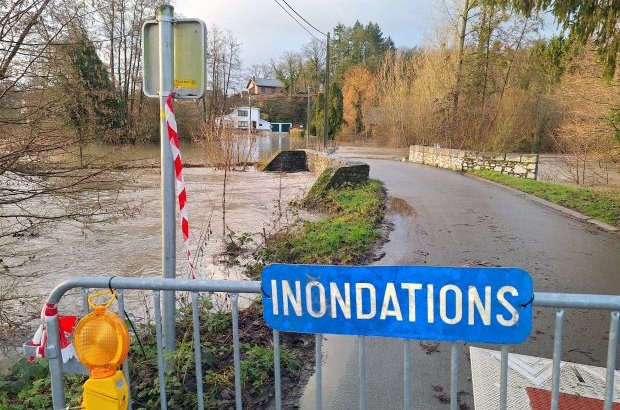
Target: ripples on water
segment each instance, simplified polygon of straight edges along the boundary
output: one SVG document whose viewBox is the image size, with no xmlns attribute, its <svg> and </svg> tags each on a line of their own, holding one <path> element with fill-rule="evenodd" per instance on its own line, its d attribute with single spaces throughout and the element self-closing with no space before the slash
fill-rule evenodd
<svg viewBox="0 0 620 410">
<path fill-rule="evenodd" d="M 14 265 L 25 260 L 24 265 L 11 267 L 11 274 L 18 276 L 19 291 L 25 294 L 18 312 L 25 319 L 33 319 L 34 326 L 45 297 L 55 285 L 71 277 L 90 276 L 160 277 L 162 273 L 161 262 L 162 237 L 161 232 L 161 198 L 160 173 L 158 167 L 135 170 L 137 174 L 135 186 L 123 192 L 121 196 L 141 207 L 136 218 L 122 220 L 114 224 L 100 225 L 88 230 L 75 224 L 64 224 L 35 236 L 17 237 L 1 245 L 6 264 Z M 256 245 L 260 244 L 263 232 L 270 233 L 293 221 L 293 214 L 284 211 L 292 200 L 303 198 L 317 177 L 309 173 L 281 174 L 259 172 L 250 168 L 244 172 L 238 171 L 228 173 L 226 184 L 226 235 L 237 236 L 248 232 Z M 239 266 L 226 266 L 219 262 L 224 248 L 222 210 L 223 171 L 200 167 L 186 167 L 183 172 L 187 188 L 190 229 L 190 245 L 202 278 L 243 279 L 242 270 Z M 176 208 L 176 255 L 177 277 L 187 277 L 187 260 L 180 230 L 179 216 Z M 73 292 L 61 301 L 60 314 L 80 313 L 81 302 L 78 292 Z M 127 310 L 139 317 L 146 316 L 144 296 L 127 294 Z M 198 161 L 197 153 L 189 151 L 189 161 Z M 153 158 L 153 153 L 140 152 L 135 155 Z"/>
</svg>

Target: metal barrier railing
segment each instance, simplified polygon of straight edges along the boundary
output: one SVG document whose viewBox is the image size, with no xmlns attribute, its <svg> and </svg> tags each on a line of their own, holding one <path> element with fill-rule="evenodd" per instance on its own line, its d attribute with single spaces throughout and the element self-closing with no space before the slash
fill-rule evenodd
<svg viewBox="0 0 620 410">
<path fill-rule="evenodd" d="M 122 290 L 153 290 L 156 329 L 161 406 L 163 410 L 167 409 L 164 357 L 162 343 L 160 291 L 186 291 L 192 293 L 194 328 L 194 348 L 197 381 L 202 379 L 200 332 L 198 320 L 198 296 L 200 292 L 222 292 L 231 294 L 232 310 L 233 348 L 235 379 L 235 401 L 237 410 L 242 409 L 239 333 L 238 322 L 239 307 L 238 294 L 261 294 L 261 282 L 251 281 L 206 280 L 106 277 L 83 277 L 68 280 L 58 285 L 50 294 L 47 302 L 57 304 L 66 292 L 75 288 L 105 288 L 112 287 L 119 290 L 119 313 L 124 311 Z M 620 296 L 547 293 L 536 292 L 534 296 L 534 306 L 555 308 L 555 320 L 551 406 L 551 410 L 559 410 L 560 374 L 564 313 L 567 308 L 608 310 L 611 314 L 607 356 L 604 410 L 612 410 L 619 324 L 620 320 Z M 63 373 L 80 371 L 74 367 L 63 363 L 60 350 L 58 317 L 47 318 L 48 342 L 45 354 L 49 361 L 52 384 L 53 410 L 66 409 Z M 405 409 L 413 409 L 411 389 L 412 372 L 411 340 L 404 340 L 404 394 L 403 401 Z M 459 343 L 451 343 L 451 381 L 450 410 L 458 410 Z M 280 352 L 279 331 L 273 330 L 275 406 L 277 410 L 282 408 L 280 364 Z M 501 345 L 500 408 L 506 410 L 508 401 L 508 345 Z M 316 409 L 322 410 L 322 335 L 316 334 Z M 365 354 L 365 337 L 359 337 L 359 409 L 365 409 Z M 198 408 L 203 410 L 203 383 L 197 383 Z M 124 366 L 126 380 L 130 383 L 127 362 Z M 33 355 L 30 347 L 25 344 L 26 354 Z"/>
</svg>

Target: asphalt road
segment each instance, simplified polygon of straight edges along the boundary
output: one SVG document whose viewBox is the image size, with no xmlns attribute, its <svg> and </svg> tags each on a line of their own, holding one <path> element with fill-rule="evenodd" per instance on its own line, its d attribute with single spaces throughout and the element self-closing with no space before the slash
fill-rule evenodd
<svg viewBox="0 0 620 410">
<path fill-rule="evenodd" d="M 376 265 L 418 265 L 459 266 L 481 263 L 522 268 L 532 275 L 536 292 L 561 292 L 595 294 L 620 294 L 620 232 L 610 232 L 535 200 L 528 195 L 459 173 L 410 163 L 376 159 L 361 159 L 370 165 L 370 177 L 384 182 L 393 203 L 389 216 L 395 227 L 384 247 L 385 255 Z M 403 341 L 384 338 L 366 338 L 366 409 L 403 409 Z M 323 388 L 323 408 L 337 410 L 359 409 L 358 368 L 358 338 L 342 336 L 326 336 L 324 344 Z M 447 409 L 450 386 L 450 344 L 413 340 L 412 351 L 414 409 Z M 595 311 L 568 311 L 565 319 L 563 360 L 604 367 L 607 352 L 608 314 Z M 535 308 L 531 338 L 523 344 L 511 347 L 512 352 L 547 357 L 552 356 L 553 313 L 550 309 Z M 460 368 L 459 375 L 460 409 L 473 409 L 468 351 L 469 345 L 459 344 Z M 315 409 L 315 393 L 313 376 L 300 403 L 300 409 Z"/>
</svg>

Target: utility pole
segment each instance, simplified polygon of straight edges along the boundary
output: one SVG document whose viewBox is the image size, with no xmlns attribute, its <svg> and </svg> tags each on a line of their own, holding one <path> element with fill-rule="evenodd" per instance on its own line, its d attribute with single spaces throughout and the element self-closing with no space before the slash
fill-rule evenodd
<svg viewBox="0 0 620 410">
<path fill-rule="evenodd" d="M 323 147 L 325 152 L 327 152 L 328 125 L 328 120 L 329 86 L 329 71 L 330 49 L 330 31 L 327 34 L 326 59 L 326 71 L 324 89 L 324 140 Z"/>
<path fill-rule="evenodd" d="M 307 89 L 307 109 L 306 128 L 305 132 L 306 140 L 306 148 L 308 148 L 309 137 L 310 127 L 310 87 L 308 84 Z"/>
<path fill-rule="evenodd" d="M 248 87 L 248 97 L 249 109 L 248 114 L 249 118 L 248 125 L 248 138 L 252 137 L 251 136 L 252 118 L 251 112 L 252 108 L 251 103 L 251 97 L 250 90 Z"/>
</svg>

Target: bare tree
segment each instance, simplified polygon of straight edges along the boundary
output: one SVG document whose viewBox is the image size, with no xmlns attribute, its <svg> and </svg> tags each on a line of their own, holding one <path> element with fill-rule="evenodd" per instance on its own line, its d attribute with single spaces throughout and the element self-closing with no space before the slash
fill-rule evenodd
<svg viewBox="0 0 620 410">
<path fill-rule="evenodd" d="M 441 107 L 436 118 L 442 122 L 438 134 L 434 138 L 452 146 L 484 150 L 507 150 L 534 149 L 532 141 L 540 141 L 539 134 L 549 129 L 549 110 L 545 109 L 546 92 L 549 88 L 540 88 L 540 84 L 544 83 L 541 70 L 536 69 L 541 60 L 536 54 L 534 44 L 541 43 L 539 30 L 541 22 L 536 12 L 526 17 L 513 12 L 500 2 L 489 2 L 477 0 L 447 0 L 441 11 L 444 25 L 438 31 L 439 47 L 425 50 L 431 53 L 443 53 L 446 63 L 453 71 L 450 108 Z M 439 99 L 443 102 L 443 95 Z"/>
<path fill-rule="evenodd" d="M 456 72 L 455 74 L 456 78 L 453 102 L 453 112 L 455 115 L 458 108 L 458 102 L 460 91 L 462 87 L 462 75 L 464 62 L 465 48 L 465 42 L 468 31 L 468 25 L 470 18 L 470 14 L 475 6 L 476 4 L 475 0 L 465 0 L 463 3 L 462 11 L 459 17 L 458 34 L 457 63 Z"/>
<path fill-rule="evenodd" d="M 134 215 L 140 205 L 128 202 L 122 197 L 123 190 L 130 181 L 129 175 L 118 167 L 118 153 L 109 148 L 104 155 L 83 154 L 80 159 L 81 138 L 76 138 L 65 117 L 67 101 L 78 102 L 70 92 L 80 93 L 84 90 L 63 87 L 58 68 L 59 48 L 62 44 L 69 51 L 74 45 L 67 34 L 69 25 L 80 23 L 86 14 L 83 7 L 52 0 L 19 0 L 0 3 L 0 255 L 0 328 L 12 330 L 18 325 L 15 321 L 24 310 L 23 288 L 18 288 L 12 268 L 28 262 L 32 256 L 29 247 L 5 246 L 23 241 L 24 236 L 37 236 L 45 229 L 49 229 L 63 223 L 76 223 L 86 227 Z M 75 119 L 78 124 L 90 124 L 90 110 L 84 108 Z M 8 248 L 14 249 L 8 254 Z"/>
<path fill-rule="evenodd" d="M 437 99 L 444 100 L 448 92 L 447 88 L 442 90 L 441 86 L 449 87 L 452 83 L 439 76 L 441 72 L 446 73 L 445 63 L 440 68 L 435 64 L 433 56 L 421 54 L 407 55 L 388 53 L 379 71 L 377 81 L 377 106 L 369 112 L 367 126 L 375 125 L 379 135 L 383 135 L 390 146 L 404 146 L 414 143 L 424 143 L 432 133 L 428 132 L 427 124 L 436 122 L 433 113 L 427 108 L 439 105 Z M 420 94 L 424 90 L 428 90 L 432 94 L 430 102 L 428 93 Z M 435 76 L 442 79 L 441 84 L 436 83 Z M 433 77 L 425 78 L 426 72 L 431 73 Z M 416 110 L 410 110 L 414 105 Z M 419 81 L 427 83 L 422 85 Z"/>
<path fill-rule="evenodd" d="M 228 62 L 223 66 L 225 79 L 223 88 L 224 104 L 226 107 L 226 100 L 231 91 L 231 88 L 241 70 L 241 62 L 239 54 L 240 48 L 240 44 L 236 38 L 233 35 L 231 31 L 227 30 L 225 33 L 225 41 L 226 51 L 224 56 Z"/>
<path fill-rule="evenodd" d="M 1 15 L 0 22 L 0 39 L 2 43 L 3 52 L 0 56 L 0 80 L 12 80 L 14 81 L 26 74 L 18 68 L 10 69 L 14 62 L 19 66 L 24 67 L 21 63 L 28 65 L 28 62 L 33 62 L 31 53 L 31 58 L 22 60 L 18 56 L 19 52 L 21 56 L 24 52 L 36 53 L 38 50 L 29 42 L 35 35 L 39 21 L 46 10 L 51 0 L 44 0 L 40 2 L 24 0 L 11 3 L 3 2 L 0 6 Z"/>
<path fill-rule="evenodd" d="M 0 177 L 0 238 L 9 238 L 14 235 L 35 234 L 41 228 L 61 221 L 72 220 L 84 223 L 93 223 L 111 220 L 131 212 L 128 204 L 118 200 L 124 182 L 109 172 L 110 164 L 101 158 L 89 157 L 81 164 L 77 157 L 78 145 L 74 139 L 68 138 L 62 114 L 67 96 L 56 87 L 58 83 L 49 67 L 54 57 L 52 44 L 61 40 L 69 22 L 80 18 L 75 9 L 59 9 L 61 5 L 48 1 L 39 2 L 23 0 L 2 9 L 1 43 L 5 49 L 2 55 L 3 79 L 0 88 Z"/>
<path fill-rule="evenodd" d="M 214 125 L 216 117 L 222 115 L 228 108 L 226 104 L 228 96 L 234 83 L 240 79 L 241 65 L 240 54 L 240 43 L 229 30 L 223 31 L 216 26 L 212 26 L 209 30 L 207 37 L 208 41 L 206 57 L 208 70 L 208 88 L 210 89 L 209 102 L 207 113 L 207 122 Z"/>
<path fill-rule="evenodd" d="M 142 94 L 141 73 L 142 68 L 141 55 L 142 43 L 141 28 L 145 20 L 155 19 L 155 10 L 158 4 L 155 0 L 113 0 L 104 4 L 100 3 L 89 5 L 88 24 L 82 24 L 88 30 L 91 37 L 98 39 L 101 57 L 108 61 L 111 81 L 115 90 L 116 98 L 121 101 L 124 108 L 123 120 L 126 125 L 120 138 L 124 142 L 140 142 L 148 137 L 150 128 L 144 118 L 151 118 L 145 114 L 149 108 Z"/>
<path fill-rule="evenodd" d="M 323 42 L 313 38 L 310 42 L 303 46 L 301 57 L 304 59 L 304 69 L 310 86 L 313 90 L 318 91 L 323 81 L 325 67 L 326 53 L 326 44 Z"/>
<path fill-rule="evenodd" d="M 291 95 L 298 91 L 298 85 L 297 83 L 302 70 L 302 59 L 299 53 L 285 52 L 277 63 L 272 60 L 272 67 L 276 77 L 283 85 L 286 92 Z"/>
<path fill-rule="evenodd" d="M 275 74 L 274 74 L 272 66 L 269 64 L 264 63 L 262 64 L 255 64 L 250 67 L 248 77 L 252 77 L 252 76 L 260 78 L 275 78 Z"/>
<path fill-rule="evenodd" d="M 237 132 L 232 128 L 223 123 L 219 123 L 214 126 L 205 122 L 192 135 L 192 140 L 197 144 L 204 148 L 205 156 L 205 164 L 223 171 L 223 183 L 221 199 L 222 225 L 222 232 L 224 240 L 229 232 L 226 222 L 227 211 L 229 205 L 227 202 L 227 184 L 232 172 L 239 170 L 245 170 L 247 166 L 251 161 L 255 153 L 256 143 L 256 136 Z"/>
<path fill-rule="evenodd" d="M 589 47 L 573 59 L 569 70 L 562 80 L 554 94 L 558 102 L 562 117 L 561 125 L 555 131 L 554 140 L 556 150 L 564 155 L 565 163 L 564 171 L 575 184 L 596 184 L 607 181 L 608 165 L 620 151 L 620 144 L 617 138 L 613 118 L 620 106 L 620 81 L 616 79 L 608 81 L 602 79 L 604 68 L 596 63 L 594 47 Z"/>
</svg>

